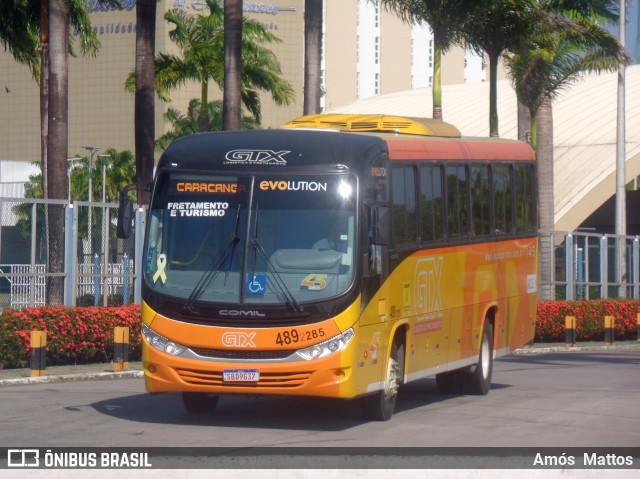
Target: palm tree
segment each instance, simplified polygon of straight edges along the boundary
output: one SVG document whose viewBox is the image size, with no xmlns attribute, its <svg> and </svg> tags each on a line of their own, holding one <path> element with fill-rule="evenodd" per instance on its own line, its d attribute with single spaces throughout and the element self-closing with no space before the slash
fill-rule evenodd
<svg viewBox="0 0 640 479">
<path fill-rule="evenodd" d="M 0 26 L 0 42 L 11 51 L 16 60 L 29 65 L 35 78 L 39 80 L 40 86 L 42 191 L 45 198 L 66 199 L 67 180 L 66 172 L 68 137 L 67 131 L 68 93 L 68 54 L 76 55 L 70 37 L 70 24 L 74 25 L 79 34 L 81 52 L 96 54 L 99 43 L 89 21 L 85 3 L 81 0 L 54 0 L 49 11 L 49 0 L 27 0 L 20 2 L 13 0 L 0 0 L 3 13 L 3 19 Z M 62 272 L 63 245 L 59 231 L 63 228 L 63 212 L 61 207 L 52 207 L 50 213 L 45 214 L 48 258 L 48 272 L 57 273 Z M 54 278 L 48 291 L 50 301 L 59 302 L 63 296 L 60 278 Z M 54 34 L 52 39 L 49 38 L 50 27 Z M 50 229 L 57 232 L 49 236 Z"/>
<path fill-rule="evenodd" d="M 223 130 L 239 130 L 241 126 L 241 81 L 242 59 L 242 0 L 224 0 L 224 83 L 223 106 Z M 202 125 L 203 131 L 208 131 L 208 124 Z M 204 119 L 209 119 L 209 115 L 203 115 Z"/>
<path fill-rule="evenodd" d="M 169 91 L 191 80 L 201 83 L 200 106 L 208 105 L 208 95 L 209 83 L 214 82 L 222 91 L 224 82 L 224 21 L 223 8 L 214 0 L 207 0 L 209 15 L 191 15 L 177 9 L 173 9 L 165 14 L 165 19 L 176 27 L 169 34 L 171 40 L 177 44 L 181 51 L 181 56 L 160 53 L 155 58 L 155 89 L 162 100 L 171 101 Z M 280 65 L 273 53 L 262 45 L 266 43 L 280 42 L 278 38 L 269 32 L 259 21 L 243 18 L 242 64 L 242 82 L 241 91 L 242 103 L 256 119 L 260 121 L 260 108 L 259 91 L 269 92 L 277 105 L 288 105 L 294 100 L 294 91 L 292 85 L 281 77 Z M 133 91 L 135 84 L 135 75 L 130 74 L 125 83 L 126 89 Z M 200 114 L 207 115 L 206 108 Z"/>
<path fill-rule="evenodd" d="M 104 165 L 105 177 L 105 198 L 107 202 L 117 201 L 119 192 L 126 186 L 136 182 L 136 164 L 134 156 L 130 150 L 119 151 L 114 148 L 109 148 L 99 155 L 89 172 L 89 158 L 85 156 L 80 158 L 78 166 L 70 171 L 70 192 L 71 200 L 84 200 L 88 199 L 89 175 L 91 173 L 92 185 L 92 198 L 102 198 L 102 173 Z"/>
<path fill-rule="evenodd" d="M 40 101 L 41 135 L 41 156 L 44 192 L 45 198 L 56 198 L 49 194 L 50 185 L 49 176 L 50 169 L 59 166 L 50 164 L 48 153 L 49 103 L 49 60 L 50 14 L 48 0 L 30 1 L 33 16 L 39 11 L 39 33 L 40 39 L 37 50 L 40 54 Z M 69 23 L 79 34 L 79 41 L 82 54 L 96 55 L 100 44 L 95 33 L 92 28 L 87 9 L 87 4 L 81 0 L 71 0 L 69 4 Z M 75 56 L 73 35 L 69 35 L 69 54 Z M 110 2 L 117 0 L 106 0 Z"/>
<path fill-rule="evenodd" d="M 160 136 L 156 141 L 156 151 L 163 151 L 175 140 L 180 137 L 195 133 L 200 132 L 200 100 L 196 99 L 192 99 L 189 104 L 187 113 L 183 114 L 175 108 L 169 108 L 164 116 L 165 120 L 171 124 L 174 129 Z M 219 131 L 223 129 L 223 106 L 222 101 L 218 100 L 209 103 L 207 110 L 211 122 L 209 131 Z M 241 129 L 259 129 L 260 125 L 252 116 L 243 116 L 241 120 Z"/>
<path fill-rule="evenodd" d="M 80 48 L 83 53 L 97 54 L 99 43 L 91 27 L 85 3 L 80 0 L 40 0 L 40 46 L 42 62 L 40 71 L 41 77 L 41 160 L 43 167 L 43 187 L 45 198 L 58 199 L 67 199 L 68 119 L 68 54 L 75 55 L 74 43 L 70 34 L 70 27 L 72 23 L 79 32 Z M 58 233 L 64 229 L 64 210 L 60 205 L 48 207 L 45 218 L 48 241 L 48 273 L 63 273 L 64 245 L 63 236 Z M 49 286 L 47 290 L 49 304 L 61 303 L 63 291 L 62 277 L 54 276 L 49 278 Z"/>
<path fill-rule="evenodd" d="M 433 119 L 442 119 L 441 59 L 443 54 L 451 47 L 461 42 L 461 27 L 468 19 L 468 11 L 463 0 L 380 0 L 387 9 L 396 13 L 405 21 L 413 23 L 426 22 L 432 30 L 434 39 L 433 66 L 433 83 L 432 87 L 433 103 Z"/>
<path fill-rule="evenodd" d="M 528 43 L 531 35 L 532 26 L 536 23 L 535 16 L 539 11 L 535 8 L 537 0 L 505 0 L 501 1 L 489 0 L 468 0 L 465 7 L 469 14 L 469 20 L 463 24 L 463 33 L 467 44 L 480 54 L 486 54 L 489 60 L 490 92 L 489 132 L 492 137 L 499 137 L 499 122 L 497 106 L 497 70 L 500 57 L 505 51 L 513 51 Z"/>
<path fill-rule="evenodd" d="M 51 34 L 49 45 L 49 89 L 50 97 L 49 106 L 48 139 L 47 143 L 49 166 L 48 184 L 50 197 L 56 199 L 65 199 L 67 192 L 67 179 L 66 175 L 68 144 L 68 60 L 69 42 L 70 8 L 68 0 L 51 0 L 50 20 Z M 63 235 L 59 234 L 49 234 L 49 262 L 48 269 L 49 273 L 63 273 L 64 246 Z M 52 232 L 59 232 L 64 230 L 64 220 L 63 209 L 59 207 L 52 207 L 48 213 L 48 229 Z M 47 291 L 49 304 L 56 304 L 61 302 L 63 292 L 61 278 L 52 277 Z"/>
<path fill-rule="evenodd" d="M 536 50 L 523 50 L 505 57 L 505 62 L 509 70 L 509 75 L 515 87 L 518 98 L 529 110 L 531 117 L 532 146 L 537 150 L 538 136 L 538 126 L 536 122 L 536 115 L 545 103 L 549 103 L 568 87 L 578 81 L 583 72 L 615 71 L 620 62 L 627 62 L 627 57 L 618 41 L 606 30 L 589 20 L 578 18 L 571 20 L 562 20 L 546 30 L 546 37 L 536 40 Z"/>
<path fill-rule="evenodd" d="M 10 51 L 16 61 L 28 65 L 34 77 L 40 84 L 41 146 L 42 178 L 45 198 L 49 198 L 48 161 L 47 147 L 48 137 L 48 121 L 49 53 L 48 49 L 49 39 L 49 0 L 0 0 L 0 10 L 4 13 L 0 24 L 0 44 Z M 69 7 L 69 22 L 79 34 L 80 47 L 83 54 L 96 54 L 99 44 L 96 34 L 92 30 L 86 7 L 86 3 L 81 0 L 71 0 Z M 73 35 L 69 40 L 69 53 L 75 56 Z M 107 0 L 111 2 L 117 0 Z"/>
<path fill-rule="evenodd" d="M 152 180 L 154 161 L 155 120 L 155 96 L 154 92 L 155 76 L 155 50 L 156 0 L 136 0 L 136 49 L 135 84 L 135 111 L 134 115 L 136 172 L 137 188 L 137 200 L 139 204 L 149 204 L 150 192 L 144 186 Z"/>
<path fill-rule="evenodd" d="M 39 74 L 39 65 L 38 56 L 36 50 L 38 45 L 37 16 L 35 19 L 30 9 L 26 8 L 26 5 L 18 0 L 0 0 L 0 11 L 2 11 L 2 20 L 0 23 L 0 43 L 13 57 L 17 61 L 28 66 L 32 72 L 35 79 Z"/>
<path fill-rule="evenodd" d="M 40 139 L 43 189 L 44 198 L 49 198 L 49 175 L 48 142 L 49 132 L 48 128 L 49 116 L 49 16 L 49 4 L 48 0 L 40 0 L 39 15 L 39 44 L 37 49 L 40 53 L 40 72 L 39 76 L 40 88 L 39 92 L 40 96 Z"/>
<path fill-rule="evenodd" d="M 542 96 L 546 77 L 554 67 L 543 67 L 546 60 L 561 64 L 564 57 L 577 55 L 578 51 L 574 48 L 585 48 L 589 50 L 594 43 L 615 41 L 614 38 L 599 29 L 585 35 L 578 25 L 573 25 L 569 22 L 574 18 L 599 22 L 604 21 L 616 22 L 618 18 L 618 0 L 540 0 L 537 7 L 542 14 L 538 16 L 534 34 L 531 37 L 530 49 L 525 47 L 506 58 L 506 65 L 519 98 L 519 109 L 526 108 L 526 114 L 519 111 L 519 118 L 523 118 L 525 124 L 521 125 L 519 120 L 519 131 L 530 131 L 532 136 L 538 132 L 532 126 L 531 110 L 537 110 Z M 557 45 L 559 31 L 568 36 L 561 47 Z M 616 44 L 610 45 L 613 49 L 602 53 L 605 57 L 618 48 Z M 578 43 L 583 43 L 582 47 L 572 47 L 571 44 L 574 40 Z M 528 104 L 523 104 L 520 98 L 526 97 Z M 556 48 L 565 48 L 565 52 L 556 51 Z M 547 84 L 547 88 L 554 89 L 552 84 Z M 599 37 L 603 32 L 606 38 Z M 551 54 L 542 54 L 546 51 Z"/>
<path fill-rule="evenodd" d="M 109 161 L 106 170 L 106 195 L 107 201 L 115 202 L 118 198 L 119 193 L 128 185 L 136 181 L 136 161 L 133 153 L 129 150 L 119 151 L 113 148 L 109 148 L 104 152 L 110 157 L 106 160 L 101 154 L 99 161 Z M 98 183 L 95 180 L 93 184 Z"/>
<path fill-rule="evenodd" d="M 305 57 L 304 62 L 304 100 L 303 113 L 306 115 L 320 113 L 321 83 L 321 63 L 322 41 L 323 7 L 323 0 L 305 0 L 304 25 L 304 32 L 305 44 L 304 53 Z"/>
<path fill-rule="evenodd" d="M 590 10 L 586 7 L 587 1 L 570 1 L 550 0 L 539 4 L 541 14 L 528 48 L 522 48 L 506 58 L 506 63 L 520 103 L 529 109 L 531 121 L 532 142 L 536 151 L 538 179 L 538 207 L 539 229 L 546 231 L 554 230 L 554 218 L 553 131 L 552 101 L 559 93 L 578 80 L 583 72 L 615 71 L 620 63 L 628 61 L 628 57 L 616 39 L 609 32 L 598 26 L 595 20 L 600 17 L 584 17 L 599 11 L 603 3 L 597 0 L 591 3 L 597 6 Z M 544 283 L 551 278 L 551 251 L 540 251 L 539 274 Z M 544 286 L 539 295 L 545 299 L 552 299 L 554 294 Z M 607 17 L 615 16 L 615 9 L 607 12 Z"/>
<path fill-rule="evenodd" d="M 596 20 L 602 19 L 604 20 L 617 21 L 619 16 L 619 0 L 546 0 L 542 2 L 547 10 L 553 12 L 575 18 L 575 17 L 590 18 Z"/>
</svg>

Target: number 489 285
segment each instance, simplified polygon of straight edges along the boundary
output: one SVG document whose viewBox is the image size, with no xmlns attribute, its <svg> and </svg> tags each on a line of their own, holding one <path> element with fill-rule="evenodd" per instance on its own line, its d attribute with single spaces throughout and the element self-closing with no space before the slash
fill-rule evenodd
<svg viewBox="0 0 640 479">
<path fill-rule="evenodd" d="M 317 328 L 319 329 L 314 329 L 300 332 L 295 329 L 287 330 L 278 333 L 276 339 L 276 344 L 283 346 L 297 343 L 303 341 L 310 341 L 315 339 L 319 339 L 325 336 L 324 328 Z"/>
</svg>

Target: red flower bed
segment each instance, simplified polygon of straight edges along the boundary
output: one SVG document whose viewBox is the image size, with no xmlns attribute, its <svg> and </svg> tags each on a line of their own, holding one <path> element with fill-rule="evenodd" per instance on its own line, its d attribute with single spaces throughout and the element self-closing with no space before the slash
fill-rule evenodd
<svg viewBox="0 0 640 479">
<path fill-rule="evenodd" d="M 113 331 L 115 326 L 128 326 L 130 333 L 129 360 L 139 360 L 141 355 L 140 320 L 140 305 L 129 305 L 117 307 L 82 307 L 70 308 L 62 306 L 29 308 L 22 310 L 5 309 L 0 316 L 0 367 L 6 368 L 27 366 L 29 361 L 31 330 L 45 331 L 47 338 L 46 356 L 48 365 L 67 364 L 78 364 L 90 362 L 110 362 L 113 357 Z"/>
<path fill-rule="evenodd" d="M 640 301 L 634 300 L 596 300 L 592 301 L 538 301 L 537 306 L 536 329 L 535 341 L 544 342 L 565 341 L 565 316 L 576 316 L 576 336 L 578 341 L 598 341 L 604 339 L 604 316 L 611 316 L 615 317 L 615 340 L 637 339 L 637 329 L 636 325 L 637 315 L 640 311 Z"/>
</svg>

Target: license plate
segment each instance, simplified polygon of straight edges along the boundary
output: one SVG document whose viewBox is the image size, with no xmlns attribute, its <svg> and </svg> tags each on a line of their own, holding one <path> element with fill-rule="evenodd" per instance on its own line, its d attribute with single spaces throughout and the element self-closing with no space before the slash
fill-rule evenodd
<svg viewBox="0 0 640 479">
<path fill-rule="evenodd" d="M 258 369 L 253 369 L 249 370 L 223 370 L 223 382 L 243 383 L 245 382 L 250 383 L 254 383 L 259 381 L 260 374 Z"/>
</svg>

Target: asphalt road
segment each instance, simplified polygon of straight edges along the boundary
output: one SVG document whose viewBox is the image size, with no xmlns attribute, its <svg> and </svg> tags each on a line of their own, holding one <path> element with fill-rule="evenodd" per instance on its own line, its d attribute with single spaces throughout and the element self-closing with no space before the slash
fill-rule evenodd
<svg viewBox="0 0 640 479">
<path fill-rule="evenodd" d="M 146 394 L 141 379 L 93 380 L 1 386 L 0 391 L 0 447 L 84 447 L 88 446 L 113 447 L 191 446 L 212 447 L 365 447 L 374 446 L 403 447 L 480 446 L 499 447 L 638 447 L 640 443 L 640 347 L 627 350 L 560 352 L 509 356 L 495 362 L 492 391 L 486 396 L 452 396 L 439 394 L 433 379 L 422 380 L 406 386 L 401 392 L 394 417 L 388 422 L 374 422 L 363 419 L 356 404 L 344 401 L 308 398 L 226 396 L 221 399 L 216 412 L 209 416 L 192 416 L 186 413 L 178 394 Z"/>
</svg>

